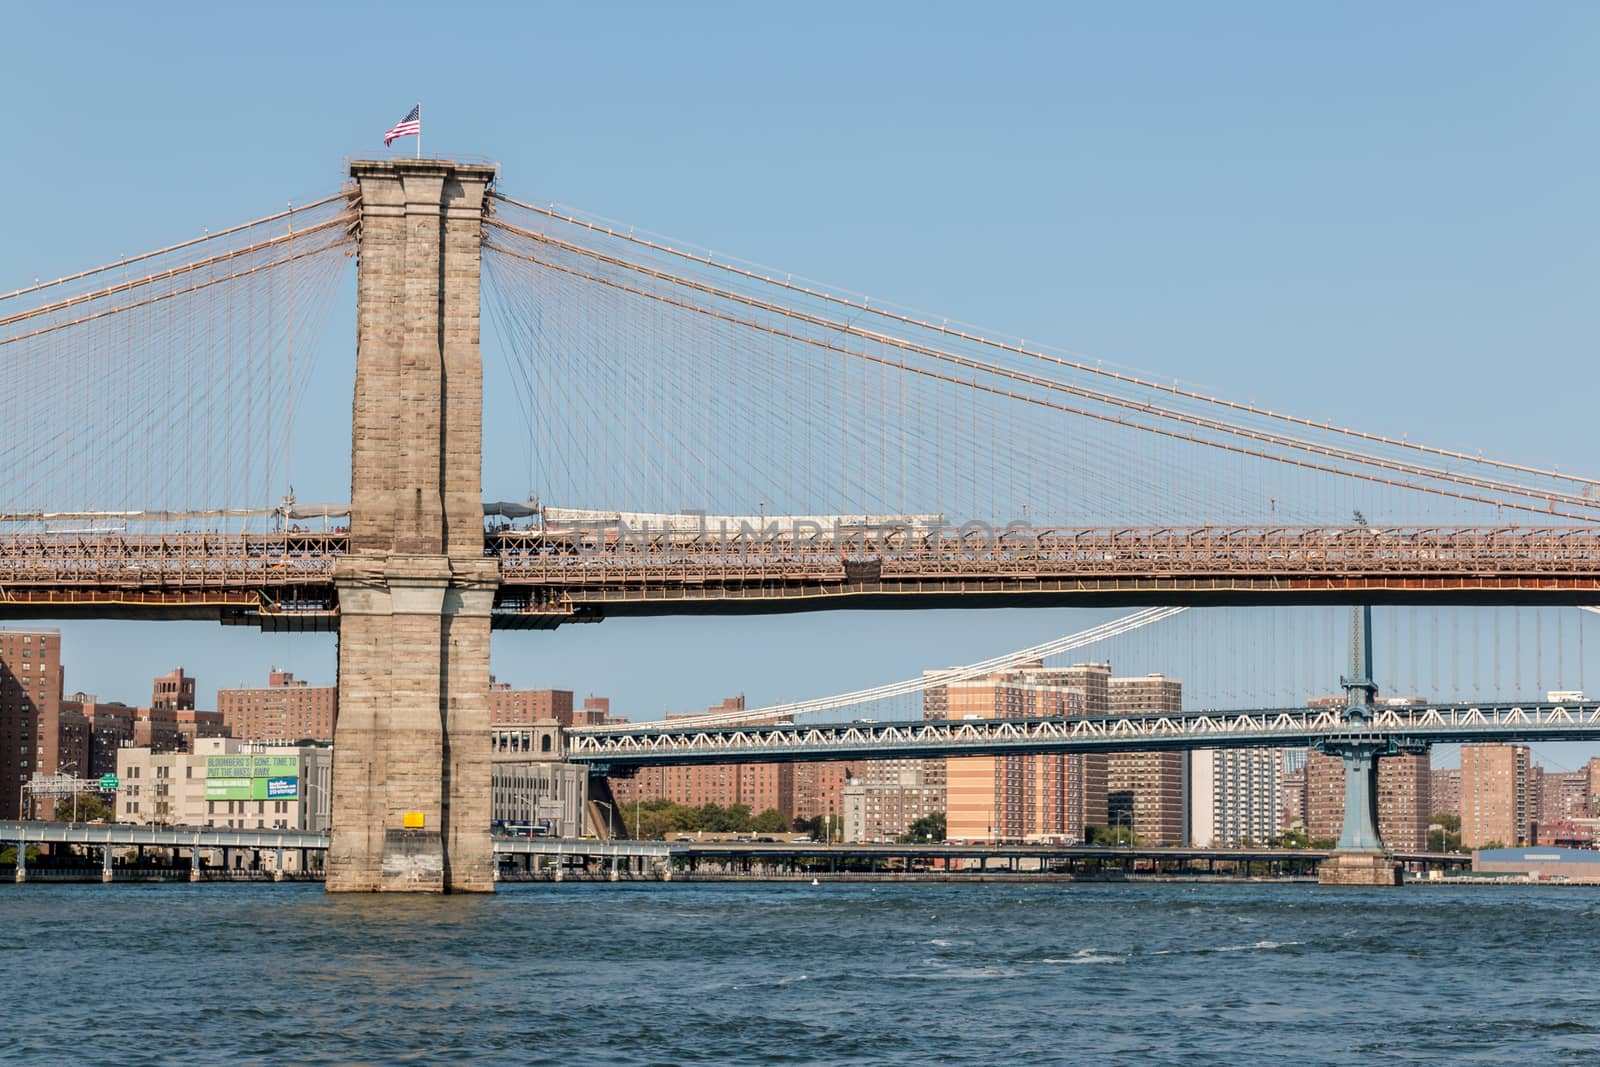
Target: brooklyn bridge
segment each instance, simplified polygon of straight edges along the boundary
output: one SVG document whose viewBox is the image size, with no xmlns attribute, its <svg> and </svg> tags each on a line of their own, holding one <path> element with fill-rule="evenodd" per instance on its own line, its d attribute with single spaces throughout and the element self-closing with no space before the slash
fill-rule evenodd
<svg viewBox="0 0 1600 1067">
<path fill-rule="evenodd" d="M 625 616 L 1006 606 L 1353 605 L 1343 710 L 1245 708 L 1142 718 L 828 725 L 760 715 L 570 732 L 571 757 L 596 764 L 1304 744 L 1344 758 L 1348 779 L 1343 855 L 1352 881 L 1387 878 L 1373 813 L 1377 761 L 1435 743 L 1600 738 L 1600 708 L 1582 701 L 1470 701 L 1397 710 L 1375 706 L 1369 604 L 1584 605 L 1600 602 L 1600 480 L 1243 403 L 831 288 L 503 191 L 492 165 L 404 158 L 351 163 L 347 186 L 322 199 L 0 297 L 0 610 L 7 618 L 182 618 L 338 633 L 338 702 L 329 890 L 490 891 L 494 881 L 490 827 L 489 630 L 540 629 Z M 307 350 L 352 259 L 358 292 L 349 499 L 325 504 L 294 500 L 287 458 Z M 530 499 L 485 501 L 483 319 L 489 318 L 516 381 L 521 423 L 491 437 L 527 454 Z"/>
</svg>

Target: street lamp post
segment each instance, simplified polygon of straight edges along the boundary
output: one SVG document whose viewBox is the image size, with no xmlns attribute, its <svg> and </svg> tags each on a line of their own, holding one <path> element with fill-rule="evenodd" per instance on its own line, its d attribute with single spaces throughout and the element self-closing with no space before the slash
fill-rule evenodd
<svg viewBox="0 0 1600 1067">
<path fill-rule="evenodd" d="M 610 802 L 596 800 L 596 804 L 605 808 L 607 813 L 606 823 L 607 835 L 607 841 L 614 839 L 613 816 L 613 807 Z"/>
<path fill-rule="evenodd" d="M 73 795 L 73 813 L 72 822 L 76 824 L 78 815 L 78 804 L 79 790 L 74 786 Z M 78 769 L 78 764 L 76 760 L 67 762 L 64 769 L 72 772 L 75 779 Z"/>
</svg>

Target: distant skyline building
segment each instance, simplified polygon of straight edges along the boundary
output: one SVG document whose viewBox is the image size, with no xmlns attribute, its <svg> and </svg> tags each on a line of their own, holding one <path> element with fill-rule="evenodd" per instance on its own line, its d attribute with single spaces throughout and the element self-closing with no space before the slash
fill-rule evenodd
<svg viewBox="0 0 1600 1067">
<path fill-rule="evenodd" d="M 942 721 L 948 718 L 948 694 L 945 685 L 929 685 L 923 692 L 923 721 Z M 947 761 L 945 757 L 931 757 L 921 760 L 923 781 L 927 786 L 945 790 L 947 783 Z M 924 681 L 949 674 L 949 670 L 931 670 L 923 672 Z"/>
<path fill-rule="evenodd" d="M 612 717 L 610 698 L 592 695 L 584 697 L 581 707 L 574 707 L 572 726 L 595 726 L 627 721 L 623 718 Z"/>
<path fill-rule="evenodd" d="M 841 792 L 841 811 L 846 840 L 894 840 L 908 831 L 912 823 L 925 816 L 946 811 L 947 795 L 944 779 L 945 765 L 943 760 L 906 759 L 865 760 Z M 937 778 L 930 775 L 930 765 L 934 765 Z"/>
<path fill-rule="evenodd" d="M 1304 831 L 1306 824 L 1306 795 L 1307 783 L 1306 760 L 1307 753 L 1303 750 L 1283 749 L 1280 753 L 1280 808 L 1279 829 L 1286 830 L 1297 827 Z"/>
<path fill-rule="evenodd" d="M 538 722 L 553 720 L 566 727 L 573 724 L 574 695 L 572 691 L 559 689 L 515 689 L 509 683 L 499 682 L 491 675 L 489 695 L 490 722 L 492 726 L 527 725 Z"/>
<path fill-rule="evenodd" d="M 1588 769 L 1563 772 L 1540 769 L 1540 784 L 1537 820 L 1541 824 L 1565 820 L 1584 819 L 1591 817 L 1588 792 Z"/>
<path fill-rule="evenodd" d="M 1247 842 L 1262 846 L 1280 834 L 1283 811 L 1282 805 L 1283 753 L 1276 749 L 1201 749 L 1190 754 L 1190 844 L 1196 847 L 1237 847 Z"/>
<path fill-rule="evenodd" d="M 491 786 L 491 822 L 515 825 L 516 829 L 559 837 L 575 837 L 597 829 L 589 823 L 589 775 L 586 766 L 564 761 L 557 728 L 547 720 L 538 726 L 501 726 L 492 729 Z M 595 813 L 607 836 L 625 826 L 626 809 L 611 798 L 612 810 Z"/>
<path fill-rule="evenodd" d="M 1079 753 L 1068 755 L 1066 764 L 1075 803 L 1079 810 L 1071 824 L 1076 840 L 1086 841 L 1093 828 L 1108 826 L 1108 756 L 1103 753 Z M 1110 683 L 1111 679 L 1111 665 L 1103 662 L 1074 664 L 1056 673 L 1057 684 L 1082 693 L 1082 715 L 1087 718 L 1103 718 L 1111 713 Z"/>
<path fill-rule="evenodd" d="M 1187 752 L 1140 752 L 1110 752 L 1106 757 L 1107 822 L 1112 829 L 1125 824 L 1131 826 L 1136 843 L 1147 845 L 1180 845 L 1187 844 L 1190 760 Z M 1174 713 L 1182 710 L 1182 682 L 1157 673 L 1145 676 L 1110 679 L 1108 691 L 1111 715 L 1140 715 Z"/>
<path fill-rule="evenodd" d="M 590 694 L 583 699 L 581 706 L 576 703 L 574 691 L 561 689 L 518 689 L 491 676 L 489 696 L 491 726 L 529 725 L 539 722 L 554 721 L 565 727 L 603 725 L 627 720 L 612 718 L 609 698 Z"/>
<path fill-rule="evenodd" d="M 1431 772 L 1430 792 L 1430 814 L 1444 814 L 1460 817 L 1461 781 L 1461 772 L 1459 768 L 1436 769 Z"/>
<path fill-rule="evenodd" d="M 155 677 L 152 686 L 152 697 L 149 707 L 153 710 L 194 710 L 196 706 L 196 684 L 195 679 L 186 675 L 184 670 L 181 666 L 166 674 Z"/>
<path fill-rule="evenodd" d="M 231 736 L 220 712 L 194 709 L 167 709 L 139 708 L 134 723 L 133 745 L 153 748 L 159 751 L 193 751 L 196 740 Z"/>
<path fill-rule="evenodd" d="M 1034 754 L 948 758 L 944 766 L 948 837 L 952 840 L 997 841 L 1083 841 L 1088 817 L 1103 814 L 1103 778 L 1097 780 L 1081 754 Z M 1101 665 L 1080 665 L 1063 669 L 1048 669 L 1036 662 L 943 686 L 944 713 L 948 719 L 993 718 L 1083 717 L 1089 697 L 1086 687 L 1110 671 Z"/>
<path fill-rule="evenodd" d="M 631 776 L 613 776 L 607 780 L 618 805 L 664 798 L 678 804 L 697 807 L 712 804 L 725 808 L 740 804 L 747 806 L 753 815 L 774 808 L 793 820 L 794 765 L 773 763 L 733 764 L 641 767 Z"/>
<path fill-rule="evenodd" d="M 59 630 L 0 630 L 0 818 L 19 818 L 22 786 L 37 776 L 61 773 L 86 775 L 90 758 L 86 720 L 78 713 L 69 714 L 64 732 L 61 708 L 62 684 L 61 639 Z M 54 808 L 50 800 L 41 800 L 29 808 L 47 818 Z"/>
<path fill-rule="evenodd" d="M 1144 844 L 1182 844 L 1188 834 L 1188 756 L 1180 752 L 1147 753 L 1033 754 L 1011 756 L 950 758 L 946 763 L 947 825 L 951 840 L 1043 840 L 1084 841 L 1092 827 L 1125 828 Z M 1035 661 L 985 677 L 942 686 L 943 713 L 952 721 L 967 717 L 1098 717 L 1182 710 L 1182 682 L 1159 675 L 1113 679 L 1110 664 L 1089 663 L 1050 669 Z"/>
<path fill-rule="evenodd" d="M 148 718 L 148 709 L 134 708 L 120 702 L 101 702 L 95 695 L 78 692 L 64 696 L 62 702 L 63 713 L 70 711 L 83 716 L 89 735 L 89 756 L 87 777 L 96 778 L 115 771 L 118 750 L 124 746 L 133 744 L 137 722 L 141 717 Z"/>
<path fill-rule="evenodd" d="M 1381 759 L 1378 779 L 1379 797 L 1378 809 L 1380 833 L 1389 848 L 1407 851 L 1426 851 L 1431 810 L 1431 753 L 1402 753 Z"/>
<path fill-rule="evenodd" d="M 841 820 L 844 815 L 844 794 L 852 778 L 852 770 L 862 764 L 839 761 L 798 763 L 793 765 L 793 798 L 784 814 L 793 822 L 797 820 L 813 820 L 822 817 Z M 902 761 L 917 764 L 917 773 L 920 778 L 920 761 Z"/>
<path fill-rule="evenodd" d="M 944 810 L 944 790 L 927 782 L 919 760 L 898 760 L 894 761 L 871 761 L 878 765 L 869 769 L 870 780 L 866 777 L 851 780 L 842 791 L 842 824 L 844 840 L 858 842 L 895 841 L 908 832 L 911 825 L 921 818 Z"/>
<path fill-rule="evenodd" d="M 1570 818 L 1538 823 L 1535 846 L 1592 849 L 1600 848 L 1600 819 L 1592 818 Z"/>
<path fill-rule="evenodd" d="M 1530 776 L 1530 749 L 1523 745 L 1462 745 L 1461 750 L 1461 840 L 1462 848 L 1473 849 L 1496 844 L 1512 848 L 1528 843 L 1530 836 L 1529 782 Z"/>
<path fill-rule="evenodd" d="M 274 669 L 269 672 L 267 686 L 261 687 L 218 689 L 218 713 L 234 739 L 283 743 L 307 740 L 332 742 L 337 714 L 337 686 L 312 686 L 288 672 Z M 192 699 L 193 682 L 191 678 L 189 685 Z"/>
</svg>

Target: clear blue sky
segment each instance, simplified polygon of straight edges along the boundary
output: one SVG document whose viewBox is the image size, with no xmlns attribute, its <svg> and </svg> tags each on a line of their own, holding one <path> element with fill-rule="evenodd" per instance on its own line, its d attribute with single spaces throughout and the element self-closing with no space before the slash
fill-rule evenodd
<svg viewBox="0 0 1600 1067">
<path fill-rule="evenodd" d="M 420 98 L 428 153 L 469 153 L 499 161 L 508 192 L 569 203 L 762 262 L 1301 413 L 1591 473 L 1597 266 L 1595 56 L 1600 7 L 1583 3 L 1106 4 L 663 5 L 281 5 L 15 5 L 7 14 L 0 290 L 115 258 L 331 191 L 347 157 L 384 154 L 380 134 Z M 694 707 L 739 690 L 756 700 L 817 693 L 987 655 L 1080 628 L 1082 613 L 1043 611 L 623 622 L 495 639 L 495 671 L 516 683 L 609 693 L 624 712 Z M 262 678 L 272 662 L 322 682 L 333 677 L 330 637 L 275 637 L 198 625 L 65 624 L 69 687 L 142 700 L 151 676 L 180 662 L 200 677 L 201 690 Z M 344 499 L 348 489 L 316 459 L 347 431 L 353 331 L 348 308 L 331 322 L 319 366 L 321 394 L 303 416 L 295 466 L 301 496 Z M 522 488 L 490 462 L 485 491 L 512 496 Z"/>
</svg>

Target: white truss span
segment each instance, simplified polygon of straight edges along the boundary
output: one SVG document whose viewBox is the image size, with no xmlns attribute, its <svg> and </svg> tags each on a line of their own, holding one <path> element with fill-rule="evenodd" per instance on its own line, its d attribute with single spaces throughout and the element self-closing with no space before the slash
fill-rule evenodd
<svg viewBox="0 0 1600 1067">
<path fill-rule="evenodd" d="M 1366 723 L 1346 721 L 1343 709 L 1267 709 L 1092 718 L 975 719 L 881 723 L 720 726 L 636 726 L 626 732 L 579 729 L 567 733 L 568 757 L 577 761 L 623 765 L 1001 754 L 1025 752 L 1256 747 L 1307 747 L 1323 742 L 1355 739 L 1389 741 L 1403 747 L 1482 741 L 1582 740 L 1600 738 L 1600 703 L 1586 702 L 1375 707 Z"/>
</svg>

